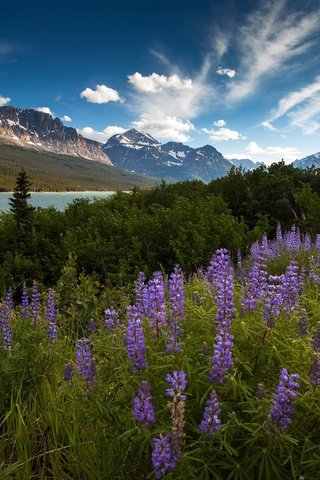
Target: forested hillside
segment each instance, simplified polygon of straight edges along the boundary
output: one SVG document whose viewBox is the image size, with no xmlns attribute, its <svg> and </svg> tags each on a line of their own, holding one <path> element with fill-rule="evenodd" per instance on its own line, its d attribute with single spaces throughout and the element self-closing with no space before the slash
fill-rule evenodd
<svg viewBox="0 0 320 480">
<path fill-rule="evenodd" d="M 288 230 L 294 223 L 302 232 L 307 231 L 314 234 L 320 230 L 320 176 L 318 170 L 299 170 L 281 163 L 248 172 L 232 169 L 228 176 L 214 181 L 207 185 L 195 180 L 168 185 L 163 183 L 148 191 L 135 189 L 130 194 L 118 193 L 112 198 L 91 203 L 85 200 L 74 201 L 63 213 L 51 208 L 34 210 L 30 223 L 21 230 L 12 213 L 2 213 L 0 224 L 0 239 L 1 289 L 5 288 L 9 283 L 17 284 L 27 278 L 35 278 L 46 285 L 53 284 L 59 277 L 62 269 L 71 254 L 77 270 L 96 274 L 102 281 L 111 286 L 132 280 L 140 269 L 144 269 L 147 273 L 159 269 L 170 270 L 177 262 L 189 273 L 208 262 L 212 251 L 222 246 L 229 249 L 234 259 L 239 249 L 244 253 L 250 243 L 265 234 L 274 236 L 278 222 Z"/>
</svg>

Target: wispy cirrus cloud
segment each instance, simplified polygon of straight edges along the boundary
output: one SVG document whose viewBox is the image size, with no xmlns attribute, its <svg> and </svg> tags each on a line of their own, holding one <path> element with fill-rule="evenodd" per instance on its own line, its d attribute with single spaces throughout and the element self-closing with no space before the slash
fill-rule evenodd
<svg viewBox="0 0 320 480">
<path fill-rule="evenodd" d="M 279 75 L 280 70 L 283 77 L 287 68 L 292 68 L 293 59 L 298 66 L 298 62 L 319 40 L 320 9 L 306 10 L 291 9 L 292 3 L 287 0 L 273 0 L 268 2 L 260 3 L 260 8 L 250 14 L 239 32 L 239 55 L 240 65 L 237 71 L 237 80 L 230 83 L 227 97 L 228 103 L 235 103 L 253 95 L 264 79 Z"/>
<path fill-rule="evenodd" d="M 320 129 L 320 76 L 317 76 L 313 82 L 295 91 L 289 93 L 278 101 L 278 105 L 272 110 L 268 120 L 262 123 L 263 126 L 268 125 L 282 117 L 286 116 L 289 120 L 289 127 L 293 127 L 301 129 L 305 134 L 312 134 Z"/>
</svg>

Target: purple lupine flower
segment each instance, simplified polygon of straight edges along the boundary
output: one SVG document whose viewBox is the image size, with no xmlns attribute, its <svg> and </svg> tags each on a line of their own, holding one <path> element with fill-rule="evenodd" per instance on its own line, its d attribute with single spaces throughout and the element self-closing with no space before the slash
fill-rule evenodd
<svg viewBox="0 0 320 480">
<path fill-rule="evenodd" d="M 308 319 L 307 312 L 305 308 L 301 308 L 301 313 L 299 321 L 299 330 L 300 336 L 307 336 L 309 332 L 308 325 Z"/>
<path fill-rule="evenodd" d="M 74 374 L 74 369 L 72 364 L 69 363 L 65 365 L 64 374 L 64 380 L 69 381 L 73 378 Z"/>
<path fill-rule="evenodd" d="M 316 235 L 315 244 L 315 248 L 318 250 L 320 250 L 320 234 L 318 234 Z"/>
<path fill-rule="evenodd" d="M 78 374 L 83 377 L 86 382 L 88 388 L 92 388 L 96 377 L 96 371 L 94 361 L 93 361 L 90 349 L 91 344 L 91 340 L 87 338 L 77 340 L 76 346 L 76 364 L 78 368 Z"/>
<path fill-rule="evenodd" d="M 143 327 L 143 323 L 136 306 L 127 306 L 127 313 L 128 319 L 126 340 L 127 348 L 128 358 L 133 361 L 135 369 L 141 369 L 146 368 L 147 364 L 145 359 L 146 349 L 145 345 Z"/>
<path fill-rule="evenodd" d="M 185 435 L 184 430 L 185 421 L 184 418 L 185 404 L 186 396 L 182 393 L 185 389 L 187 385 L 186 376 L 184 371 L 175 371 L 171 374 L 167 374 L 165 378 L 166 382 L 168 382 L 171 388 L 166 390 L 166 394 L 172 398 L 168 405 L 171 411 L 172 429 L 172 434 L 171 436 L 174 458 L 179 459 L 182 453 L 183 444 Z"/>
<path fill-rule="evenodd" d="M 206 405 L 203 419 L 199 425 L 200 430 L 204 433 L 211 435 L 217 431 L 221 430 L 221 423 L 220 416 L 221 412 L 220 403 L 216 393 L 213 389 L 210 394 L 210 397 Z"/>
<path fill-rule="evenodd" d="M 112 307 L 107 309 L 106 309 L 104 313 L 105 313 L 105 319 L 104 323 L 106 327 L 109 331 L 113 331 L 118 327 L 120 323 L 119 319 L 119 315 L 117 311 Z"/>
<path fill-rule="evenodd" d="M 90 333 L 94 333 L 96 332 L 98 327 L 97 326 L 97 325 L 93 318 L 89 319 L 88 325 L 88 329 Z"/>
<path fill-rule="evenodd" d="M 312 344 L 312 346 L 315 352 L 320 352 L 320 322 L 317 322 L 316 329 L 316 330 Z"/>
<path fill-rule="evenodd" d="M 287 368 L 283 368 L 280 373 L 280 378 L 278 386 L 275 395 L 273 405 L 269 414 L 269 418 L 275 426 L 282 430 L 287 430 L 291 422 L 291 416 L 293 415 L 294 411 L 292 407 L 292 400 L 290 399 L 297 397 L 297 393 L 296 390 L 301 386 L 297 381 L 299 374 L 288 374 Z"/>
<path fill-rule="evenodd" d="M 310 380 L 310 384 L 315 387 L 316 387 L 320 386 L 320 359 L 318 356 L 314 355 L 313 361 L 311 369 Z"/>
<path fill-rule="evenodd" d="M 158 479 L 165 475 L 167 471 L 171 471 L 176 468 L 177 462 L 173 452 L 173 448 L 171 438 L 171 434 L 169 433 L 163 437 L 161 433 L 158 438 L 152 438 L 153 445 L 152 458 L 152 463 L 153 467 L 156 471 L 155 473 L 156 479 Z"/>
<path fill-rule="evenodd" d="M 256 397 L 260 400 L 263 400 L 265 397 L 265 390 L 264 383 L 259 383 L 258 386 L 256 393 Z"/>
<path fill-rule="evenodd" d="M 161 328 L 167 326 L 166 314 L 165 291 L 163 276 L 160 271 L 153 272 L 153 278 L 149 281 L 148 288 L 148 310 L 147 314 L 150 320 L 150 325 L 154 330 L 157 336 L 159 335 Z"/>
<path fill-rule="evenodd" d="M 9 287 L 6 292 L 6 304 L 10 310 L 11 309 L 14 307 L 13 296 L 13 292 L 11 287 Z"/>
<path fill-rule="evenodd" d="M 26 284 L 27 283 L 23 282 L 23 287 L 21 299 L 22 312 L 21 313 L 23 318 L 28 318 L 29 314 L 29 298 L 27 289 Z"/>
<path fill-rule="evenodd" d="M 166 351 L 170 353 L 171 352 L 180 353 L 182 350 L 182 344 L 179 340 L 182 334 L 180 322 L 185 315 L 185 305 L 184 280 L 182 271 L 180 267 L 176 266 L 173 273 L 170 275 L 169 284 L 170 312 L 170 321 L 168 334 Z"/>
<path fill-rule="evenodd" d="M 9 307 L 5 304 L 4 303 L 1 307 L 0 314 L 0 321 L 3 339 L 3 343 L 4 349 L 8 351 L 11 349 L 12 345 L 12 335 L 10 323 L 10 311 Z"/>
<path fill-rule="evenodd" d="M 245 311 L 253 311 L 257 309 L 259 300 L 262 298 L 266 289 L 267 268 L 266 257 L 264 251 L 261 251 L 254 262 L 253 266 L 249 272 L 246 284 L 244 297 L 242 302 L 242 306 Z"/>
<path fill-rule="evenodd" d="M 51 342 L 54 342 L 57 338 L 57 313 L 55 301 L 55 293 L 53 289 L 49 289 L 48 292 L 47 298 L 46 317 L 48 325 L 48 335 Z"/>
<path fill-rule="evenodd" d="M 32 317 L 34 321 L 36 321 L 40 313 L 41 304 L 39 292 L 38 287 L 35 281 L 33 281 L 31 299 L 31 303 Z"/>
<path fill-rule="evenodd" d="M 214 275 L 213 279 L 215 284 L 215 295 L 217 307 L 216 321 L 215 323 L 218 327 L 224 325 L 229 329 L 234 315 L 234 278 L 230 256 L 227 249 L 218 249 L 212 259 L 212 272 Z"/>
<path fill-rule="evenodd" d="M 181 392 L 185 390 L 187 385 L 186 375 L 184 371 L 173 371 L 173 373 L 171 374 L 167 374 L 165 378 L 166 382 L 170 384 L 170 388 L 165 390 L 167 395 L 172 397 L 173 398 L 178 397 L 182 399 L 180 400 L 186 400 L 186 396 L 185 395 L 181 395 Z"/>
<path fill-rule="evenodd" d="M 279 283 L 275 283 L 271 284 L 267 284 L 266 295 L 264 300 L 262 318 L 267 327 L 272 328 L 274 327 L 276 319 L 279 316 L 282 303 L 282 285 Z M 269 281 L 276 282 L 283 282 L 283 276 L 273 276 L 269 275 Z"/>
<path fill-rule="evenodd" d="M 300 272 L 298 276 L 298 294 L 299 296 L 302 295 L 306 280 L 306 267 L 303 265 L 301 268 Z"/>
<path fill-rule="evenodd" d="M 299 296 L 298 266 L 296 261 L 292 260 L 288 266 L 285 274 L 283 278 L 281 293 L 282 297 L 283 305 L 283 310 L 289 312 L 294 312 L 297 307 Z"/>
<path fill-rule="evenodd" d="M 213 348 L 213 355 L 211 360 L 210 381 L 212 382 L 216 381 L 220 384 L 223 384 L 226 376 L 233 364 L 232 353 L 233 342 L 234 336 L 224 327 L 220 327 L 216 335 L 215 344 Z"/>
<path fill-rule="evenodd" d="M 306 233 L 304 238 L 304 242 L 303 247 L 305 251 L 310 251 L 311 247 L 311 238 L 309 234 L 307 233 Z"/>
<path fill-rule="evenodd" d="M 154 407 L 152 403 L 152 398 L 148 381 L 141 381 L 141 385 L 137 395 L 133 401 L 133 415 L 137 422 L 142 423 L 144 427 L 149 428 L 156 420 Z"/>
<path fill-rule="evenodd" d="M 139 272 L 135 286 L 136 299 L 136 303 L 135 303 L 139 313 L 142 317 L 146 315 L 147 316 L 148 315 L 149 307 L 148 303 L 149 305 L 148 287 L 146 284 L 146 276 L 144 272 Z"/>
</svg>

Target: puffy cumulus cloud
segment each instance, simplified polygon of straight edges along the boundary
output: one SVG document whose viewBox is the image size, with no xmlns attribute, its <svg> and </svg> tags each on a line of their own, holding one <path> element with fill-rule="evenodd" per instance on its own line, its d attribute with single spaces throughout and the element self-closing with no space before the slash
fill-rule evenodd
<svg viewBox="0 0 320 480">
<path fill-rule="evenodd" d="M 45 113 L 50 115 L 50 116 L 54 117 L 54 115 L 50 109 L 49 107 L 37 107 L 35 110 L 39 112 Z"/>
<path fill-rule="evenodd" d="M 154 116 L 150 117 L 149 115 L 144 113 L 140 116 L 139 120 L 132 122 L 132 126 L 137 129 L 147 132 L 157 138 L 173 140 L 177 141 L 182 142 L 189 140 L 187 133 L 195 129 L 194 125 L 190 121 L 181 119 L 174 116 L 167 116 L 159 117 L 155 118 Z"/>
<path fill-rule="evenodd" d="M 113 89 L 102 84 L 101 85 L 97 84 L 95 90 L 88 87 L 80 93 L 80 97 L 84 99 L 90 103 L 102 104 L 110 102 L 124 102 L 117 91 Z"/>
<path fill-rule="evenodd" d="M 64 122 L 71 122 L 72 120 L 72 118 L 70 116 L 66 115 L 65 115 L 60 119 Z"/>
<path fill-rule="evenodd" d="M 261 126 L 266 130 L 271 131 L 275 131 L 277 130 L 270 122 L 266 121 L 265 121 L 261 123 Z"/>
<path fill-rule="evenodd" d="M 296 2 L 290 2 L 286 0 L 271 0 L 267 2 L 257 2 L 258 8 L 250 14 L 240 28 L 239 34 L 239 55 L 240 65 L 237 71 L 237 79 L 229 84 L 227 99 L 230 103 L 238 102 L 254 94 L 262 82 L 273 76 L 283 76 L 288 69 L 300 68 L 301 62 L 305 62 L 305 54 L 318 43 L 320 12 L 319 8 L 312 9 L 304 8 L 301 3 L 301 8 L 296 8 Z"/>
<path fill-rule="evenodd" d="M 301 152 L 300 150 L 294 147 L 268 146 L 264 148 L 260 146 L 255 142 L 251 140 L 245 149 L 245 153 L 249 154 L 251 159 L 269 164 L 280 161 L 283 159 L 286 163 L 290 163 L 295 160 L 300 156 Z"/>
<path fill-rule="evenodd" d="M 131 85 L 137 90 L 141 92 L 150 93 L 157 93 L 167 89 L 175 90 L 179 90 L 192 89 L 192 79 L 185 79 L 176 74 L 169 76 L 161 75 L 154 73 L 148 76 L 143 76 L 137 72 L 131 75 L 128 75 L 128 80 Z"/>
<path fill-rule="evenodd" d="M 221 120 L 213 121 L 213 125 L 219 127 L 223 127 L 227 124 L 226 123 L 223 119 L 219 119 Z"/>
<path fill-rule="evenodd" d="M 11 100 L 11 98 L 7 97 L 2 97 L 0 94 L 0 106 L 4 106 L 8 104 Z"/>
<path fill-rule="evenodd" d="M 216 71 L 217 74 L 221 76 L 226 76 L 230 78 L 234 78 L 236 75 L 236 70 L 228 68 L 226 68 L 218 67 Z"/>
<path fill-rule="evenodd" d="M 216 130 L 213 130 L 209 131 L 210 137 L 211 140 L 216 142 L 219 141 L 240 140 L 247 138 L 243 136 L 242 136 L 238 131 L 223 127 Z"/>
<path fill-rule="evenodd" d="M 209 135 L 210 140 L 214 141 L 215 142 L 221 141 L 238 140 L 242 140 L 246 138 L 242 134 L 235 130 L 232 130 L 226 127 L 226 122 L 222 119 L 218 120 L 213 122 L 213 127 L 220 127 L 217 129 L 211 129 L 203 128 L 202 131 L 207 134 Z"/>
<path fill-rule="evenodd" d="M 86 138 L 97 141 L 102 143 L 106 143 L 108 139 L 112 136 L 116 134 L 122 133 L 126 130 L 121 127 L 115 126 L 108 126 L 102 131 L 97 131 L 90 127 L 85 127 L 81 129 L 76 130 Z"/>
</svg>

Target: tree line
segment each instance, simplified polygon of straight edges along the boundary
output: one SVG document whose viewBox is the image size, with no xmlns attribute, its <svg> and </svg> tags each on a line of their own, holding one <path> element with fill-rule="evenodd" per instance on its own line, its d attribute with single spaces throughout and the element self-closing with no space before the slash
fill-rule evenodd
<svg viewBox="0 0 320 480">
<path fill-rule="evenodd" d="M 119 192 L 112 197 L 93 202 L 83 199 L 76 200 L 61 212 L 52 207 L 44 208 L 32 208 L 28 201 L 31 182 L 25 170 L 19 173 L 12 198 L 10 212 L 0 214 L 0 287 L 2 291 L 9 286 L 15 286 L 25 280 L 35 279 L 47 286 L 55 284 L 60 277 L 62 269 L 69 262 L 70 253 L 78 271 L 96 275 L 102 284 L 113 287 L 132 281 L 140 270 L 150 273 L 156 270 L 170 271 L 177 262 L 187 274 L 208 263 L 213 251 L 222 246 L 228 248 L 234 257 L 239 249 L 245 253 L 250 243 L 266 233 L 270 236 L 274 235 L 278 222 L 287 230 L 294 223 L 302 230 L 314 234 L 320 231 L 320 171 L 316 169 L 300 170 L 282 162 L 248 172 L 233 167 L 227 176 L 206 184 L 196 180 L 168 184 L 163 182 L 150 190 L 133 189 L 130 194 Z"/>
</svg>

